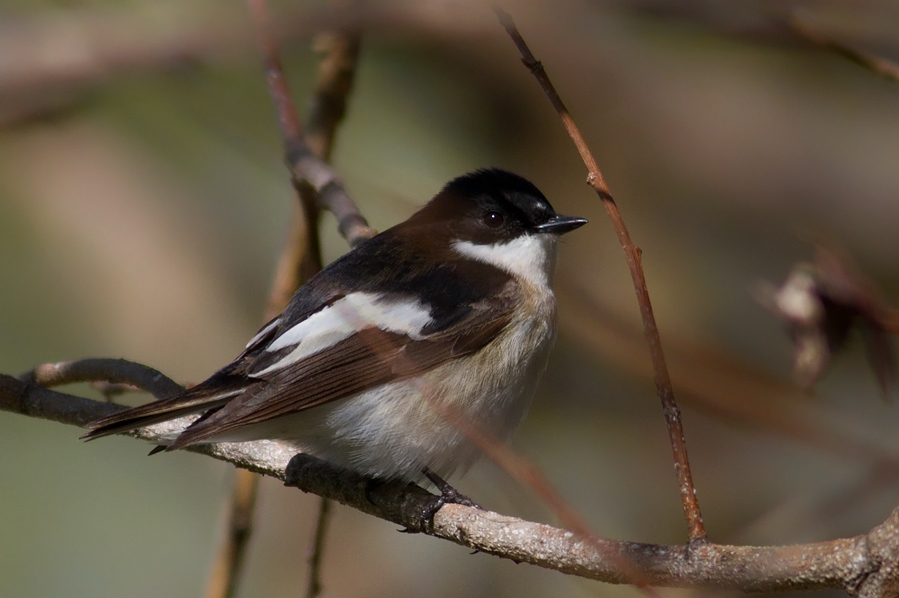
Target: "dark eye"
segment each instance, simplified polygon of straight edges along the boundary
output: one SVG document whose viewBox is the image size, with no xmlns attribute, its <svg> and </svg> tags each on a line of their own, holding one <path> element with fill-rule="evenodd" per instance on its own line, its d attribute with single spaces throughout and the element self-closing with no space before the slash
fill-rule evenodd
<svg viewBox="0 0 899 598">
<path fill-rule="evenodd" d="M 493 228 L 497 228 L 504 223 L 504 219 L 503 215 L 498 212 L 490 211 L 485 214 L 483 218 L 484 223 L 489 227 Z"/>
</svg>

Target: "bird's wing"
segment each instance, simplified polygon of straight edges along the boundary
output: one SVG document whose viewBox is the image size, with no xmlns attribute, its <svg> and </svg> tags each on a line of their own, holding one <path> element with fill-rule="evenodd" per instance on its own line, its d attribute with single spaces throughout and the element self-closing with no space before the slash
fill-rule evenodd
<svg viewBox="0 0 899 598">
<path fill-rule="evenodd" d="M 394 329 L 382 330 L 367 319 L 364 308 L 373 306 L 360 301 L 363 308 L 354 313 L 344 313 L 346 297 L 319 313 L 295 326 L 304 328 L 301 342 L 285 345 L 290 338 L 288 331 L 269 344 L 269 349 L 256 356 L 245 372 L 251 390 L 229 399 L 226 404 L 187 428 L 169 448 L 175 449 L 217 436 L 224 436 L 240 428 L 291 414 L 359 393 L 376 386 L 420 374 L 453 359 L 479 350 L 496 337 L 510 321 L 515 305 L 515 282 L 510 280 L 507 291 L 473 304 L 459 306 L 455 314 L 445 310 L 442 315 L 454 322 L 445 326 L 433 320 L 421 321 L 417 306 L 384 301 L 380 305 L 393 316 Z M 391 321 L 383 311 L 376 314 L 380 323 Z M 316 323 L 325 325 L 316 333 L 310 333 Z M 334 323 L 341 322 L 353 330 L 346 334 L 346 328 Z"/>
<path fill-rule="evenodd" d="M 92 430 L 82 438 L 92 439 L 203 411 L 204 415 L 184 431 L 168 448 L 176 449 L 253 424 L 294 413 L 367 390 L 378 385 L 422 373 L 457 357 L 475 352 L 495 338 L 510 321 L 518 295 L 514 279 L 508 278 L 500 292 L 487 294 L 476 300 L 434 310 L 402 295 L 384 296 L 361 292 L 332 296 L 318 303 L 320 309 L 286 321 L 276 319 L 263 327 L 237 359 L 207 380 L 179 396 L 149 403 L 88 424 Z"/>
</svg>

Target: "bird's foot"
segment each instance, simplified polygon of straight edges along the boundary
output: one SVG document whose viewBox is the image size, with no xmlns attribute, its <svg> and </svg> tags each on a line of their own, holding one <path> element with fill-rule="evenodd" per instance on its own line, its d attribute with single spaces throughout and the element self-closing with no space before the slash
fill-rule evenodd
<svg viewBox="0 0 899 598">
<path fill-rule="evenodd" d="M 435 485 L 440 492 L 440 496 L 436 496 L 423 507 L 419 521 L 419 530 L 424 531 L 429 528 L 433 529 L 435 514 L 446 504 L 458 504 L 475 508 L 482 509 L 482 507 L 468 497 L 457 490 L 435 473 L 426 468 L 423 471 L 424 475 Z"/>
</svg>

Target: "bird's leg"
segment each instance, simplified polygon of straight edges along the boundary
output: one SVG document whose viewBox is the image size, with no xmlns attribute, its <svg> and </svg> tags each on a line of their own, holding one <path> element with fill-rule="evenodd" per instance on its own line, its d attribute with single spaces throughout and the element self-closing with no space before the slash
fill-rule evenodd
<svg viewBox="0 0 899 598">
<path fill-rule="evenodd" d="M 437 488 L 440 492 L 440 495 L 435 497 L 422 509 L 420 520 L 420 529 L 423 531 L 427 529 L 427 524 L 430 523 L 430 527 L 433 529 L 434 517 L 439 509 L 446 504 L 457 504 L 482 509 L 480 506 L 471 499 L 458 491 L 439 476 L 427 468 L 423 468 L 423 473 Z"/>
</svg>

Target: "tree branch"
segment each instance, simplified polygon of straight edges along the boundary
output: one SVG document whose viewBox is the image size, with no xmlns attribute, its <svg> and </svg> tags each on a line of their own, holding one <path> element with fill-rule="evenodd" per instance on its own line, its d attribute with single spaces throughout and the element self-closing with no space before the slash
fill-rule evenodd
<svg viewBox="0 0 899 598">
<path fill-rule="evenodd" d="M 230 598 L 236 595 L 236 591 L 242 574 L 247 545 L 252 533 L 252 527 L 259 484 L 259 476 L 251 471 L 244 469 L 236 469 L 227 508 L 227 528 L 218 548 L 218 553 L 207 581 L 205 598 Z"/>
<path fill-rule="evenodd" d="M 565 128 L 575 145 L 588 171 L 587 181 L 595 190 L 602 202 L 612 222 L 625 254 L 635 289 L 653 366 L 655 385 L 662 404 L 673 454 L 676 474 L 691 541 L 702 541 L 707 537 L 690 468 L 680 411 L 677 405 L 645 279 L 642 264 L 642 251 L 633 243 L 626 225 L 592 154 L 577 126 L 542 65 L 534 56 L 508 13 L 494 6 L 494 12 L 522 55 L 522 61 L 537 80 L 560 117 Z"/>
<path fill-rule="evenodd" d="M 141 364 L 122 359 L 100 358 L 88 358 L 63 362 L 43 364 L 19 376 L 19 380 L 48 388 L 68 384 L 101 380 L 111 383 L 125 383 L 148 392 L 158 399 L 163 399 L 183 392 L 183 387 L 157 370 Z"/>
<path fill-rule="evenodd" d="M 816 26 L 798 17 L 794 16 L 787 21 L 788 28 L 799 37 L 823 49 L 832 51 L 883 78 L 895 82 L 899 82 L 899 65 L 886 59 L 853 48 L 825 33 Z"/>
<path fill-rule="evenodd" d="M 726 546 L 709 542 L 669 546 L 589 538 L 551 526 L 458 505 L 447 505 L 435 515 L 433 529 L 426 530 L 429 534 L 488 554 L 609 583 L 629 583 L 634 573 L 649 585 L 675 587 L 709 587 L 754 591 L 844 588 L 860 598 L 893 595 L 899 584 L 899 508 L 883 523 L 866 535 L 817 543 L 778 547 Z M 417 486 L 395 482 L 372 485 L 372 480 L 306 455 L 294 455 L 294 448 L 270 441 L 194 446 L 190 450 L 284 481 L 288 485 L 325 497 L 418 532 L 421 509 L 433 496 Z M 96 418 L 119 411 L 125 407 L 56 392 L 0 374 L 0 410 L 80 426 Z M 182 419 L 131 432 L 132 436 L 155 443 L 165 433 L 184 426 Z M 620 565 L 623 560 L 628 564 L 626 573 Z"/>
<path fill-rule="evenodd" d="M 322 591 L 321 576 L 321 566 L 323 561 L 324 547 L 331 511 L 331 501 L 327 498 L 322 497 L 320 501 L 315 531 L 308 561 L 310 574 L 307 584 L 306 598 L 315 598 L 320 595 Z"/>
<path fill-rule="evenodd" d="M 247 0 L 261 51 L 269 89 L 278 117 L 280 130 L 298 199 L 293 211 L 291 228 L 279 261 L 267 304 L 265 320 L 272 319 L 285 309 L 295 291 L 322 268 L 319 228 L 321 209 L 329 205 L 320 201 L 318 190 L 309 182 L 330 158 L 337 127 L 345 113 L 347 100 L 352 87 L 360 44 L 359 33 L 322 34 L 324 54 L 321 60 L 309 118 L 309 134 L 306 138 L 281 65 L 279 47 L 270 27 L 265 0 Z M 258 476 L 240 469 L 234 481 L 230 503 L 229 529 L 211 576 L 207 598 L 228 598 L 235 592 L 250 531 L 258 488 Z M 310 567 L 308 595 L 314 598 L 320 591 L 319 571 L 329 511 L 328 500 L 322 498 Z M 375 235 L 347 195 L 340 203 L 340 210 L 348 211 L 348 215 L 337 215 L 340 223 L 349 217 L 360 226 L 342 231 L 352 246 Z M 307 160 L 306 166 L 315 169 L 310 175 L 290 161 L 290 152 L 295 146 L 311 152 L 317 160 Z"/>
<path fill-rule="evenodd" d="M 264 34 L 265 21 L 264 8 L 253 2 L 254 9 L 264 52 L 270 92 L 278 112 L 288 165 L 300 200 L 294 210 L 291 229 L 279 262 L 266 311 L 266 320 L 271 319 L 283 310 L 298 287 L 322 268 L 318 226 L 321 209 L 328 201 L 339 222 L 348 221 L 348 227 L 340 231 L 352 247 L 376 233 L 368 226 L 355 204 L 343 191 L 344 196 L 337 204 L 332 197 L 322 201 L 313 185 L 308 183 L 331 157 L 337 126 L 344 117 L 348 95 L 351 91 L 360 45 L 360 35 L 356 33 L 341 33 L 321 34 L 317 44 L 325 51 L 320 64 L 305 135 L 300 123 L 281 68 L 276 43 Z M 318 160 L 309 160 L 303 165 L 315 169 L 307 173 L 291 161 L 290 152 L 292 147 L 302 147 Z"/>
</svg>

